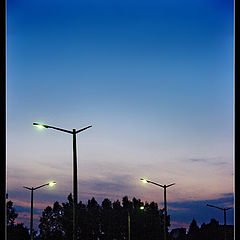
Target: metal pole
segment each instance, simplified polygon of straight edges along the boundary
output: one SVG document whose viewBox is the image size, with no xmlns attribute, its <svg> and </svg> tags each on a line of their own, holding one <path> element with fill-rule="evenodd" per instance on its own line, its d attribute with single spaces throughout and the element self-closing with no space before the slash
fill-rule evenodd
<svg viewBox="0 0 240 240">
<path fill-rule="evenodd" d="M 222 209 L 224 210 L 224 230 L 225 240 L 227 239 L 226 225 L 226 209 Z"/>
<path fill-rule="evenodd" d="M 224 224 L 226 227 L 226 209 L 222 209 L 224 210 Z"/>
<path fill-rule="evenodd" d="M 128 240 L 130 240 L 130 214 L 128 210 Z"/>
<path fill-rule="evenodd" d="M 167 211 L 166 196 L 166 185 L 164 185 L 164 240 L 167 240 L 167 226 L 166 222 L 167 216 Z"/>
<path fill-rule="evenodd" d="M 227 223 L 225 222 L 227 222 L 226 218 L 227 220 L 226 215 L 226 209 L 225 208 L 223 209 L 224 215 L 224 239 L 226 240 L 227 238 L 227 231 L 226 227 Z"/>
<path fill-rule="evenodd" d="M 30 226 L 30 232 L 31 240 L 33 240 L 33 190 L 34 190 L 32 186 L 31 191 L 31 211 Z"/>
<path fill-rule="evenodd" d="M 74 240 L 78 239 L 76 237 L 77 216 L 77 157 L 76 140 L 76 129 L 73 129 L 73 240 Z"/>
</svg>

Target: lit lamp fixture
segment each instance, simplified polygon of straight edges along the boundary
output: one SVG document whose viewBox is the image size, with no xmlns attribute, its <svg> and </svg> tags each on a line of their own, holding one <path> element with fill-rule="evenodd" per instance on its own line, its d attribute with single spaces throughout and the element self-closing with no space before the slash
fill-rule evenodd
<svg viewBox="0 0 240 240">
<path fill-rule="evenodd" d="M 41 124 L 33 123 L 33 127 L 34 126 L 41 129 L 46 128 L 48 128 L 46 126 Z"/>
<path fill-rule="evenodd" d="M 145 179 L 141 178 L 140 180 L 144 183 L 148 183 L 149 182 Z"/>
<path fill-rule="evenodd" d="M 48 183 L 49 186 L 52 187 L 57 183 L 55 182 L 52 182 Z"/>
</svg>

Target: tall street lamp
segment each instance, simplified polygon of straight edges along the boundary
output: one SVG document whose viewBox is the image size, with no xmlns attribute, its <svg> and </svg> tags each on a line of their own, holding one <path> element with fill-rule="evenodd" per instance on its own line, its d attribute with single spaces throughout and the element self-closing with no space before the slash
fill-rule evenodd
<svg viewBox="0 0 240 240">
<path fill-rule="evenodd" d="M 76 141 L 76 134 L 85 130 L 93 126 L 88 126 L 79 130 L 73 129 L 72 131 L 63 129 L 56 127 L 51 126 L 43 124 L 35 123 L 33 123 L 33 126 L 35 126 L 39 128 L 49 128 L 61 131 L 67 133 L 72 134 L 73 138 L 73 240 L 76 240 L 76 235 L 77 217 L 77 194 L 77 158 Z"/>
<path fill-rule="evenodd" d="M 43 187 L 46 186 L 54 187 L 53 186 L 57 183 L 55 182 L 50 182 L 48 183 L 47 183 L 37 187 L 31 187 L 31 188 L 23 186 L 23 188 L 25 188 L 31 191 L 31 210 L 30 225 L 30 232 L 31 240 L 33 240 L 33 191 Z"/>
<path fill-rule="evenodd" d="M 167 208 L 166 193 L 166 189 L 171 186 L 176 184 L 174 183 L 167 185 L 161 185 L 157 183 L 153 182 L 152 181 L 141 178 L 140 180 L 145 183 L 150 183 L 158 186 L 163 188 L 164 190 L 164 240 L 167 240 L 167 223 L 166 225 L 167 217 Z"/>
</svg>

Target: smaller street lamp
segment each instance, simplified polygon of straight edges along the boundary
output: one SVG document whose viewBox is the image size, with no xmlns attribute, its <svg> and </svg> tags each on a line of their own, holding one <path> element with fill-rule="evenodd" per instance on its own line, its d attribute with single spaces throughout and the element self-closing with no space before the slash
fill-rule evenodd
<svg viewBox="0 0 240 240">
<path fill-rule="evenodd" d="M 232 208 L 232 207 L 227 208 L 223 208 L 208 204 L 207 205 L 207 206 L 219 209 L 224 211 L 224 225 L 225 229 L 224 227 L 225 231 L 225 239 L 227 239 L 226 224 L 226 211 Z"/>
<path fill-rule="evenodd" d="M 30 225 L 30 232 L 31 240 L 33 240 L 33 191 L 43 187 L 46 186 L 54 187 L 53 186 L 57 183 L 55 182 L 50 182 L 45 184 L 44 184 L 37 187 L 31 187 L 31 188 L 23 186 L 23 188 L 30 190 L 31 190 L 31 210 Z"/>
<path fill-rule="evenodd" d="M 224 225 L 226 225 L 226 211 L 232 208 L 232 207 L 227 208 L 223 208 L 208 204 L 207 205 L 207 206 L 219 209 L 224 211 Z"/>
<path fill-rule="evenodd" d="M 150 183 L 158 186 L 164 188 L 164 240 L 167 240 L 167 227 L 166 223 L 167 219 L 166 221 L 167 217 L 167 206 L 166 195 L 166 191 L 167 187 L 169 187 L 173 185 L 175 185 L 175 183 L 174 183 L 167 185 L 161 185 L 159 184 L 146 179 L 141 178 L 140 180 L 145 183 Z"/>
</svg>

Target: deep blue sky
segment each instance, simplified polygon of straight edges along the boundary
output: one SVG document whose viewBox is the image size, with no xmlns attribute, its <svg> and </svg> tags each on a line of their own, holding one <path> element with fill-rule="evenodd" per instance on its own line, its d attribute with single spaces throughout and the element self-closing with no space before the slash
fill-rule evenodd
<svg viewBox="0 0 240 240">
<path fill-rule="evenodd" d="M 176 182 L 176 186 L 168 192 L 169 208 L 177 203 L 171 217 L 177 226 L 186 224 L 193 215 L 179 214 L 186 202 L 196 201 L 197 206 L 202 206 L 203 201 L 215 201 L 226 198 L 226 202 L 220 201 L 215 203 L 224 206 L 233 201 L 233 41 L 233 1 L 204 0 L 200 1 L 87 1 L 9 1 L 7 3 L 7 187 L 9 195 L 19 208 L 28 206 L 29 194 L 22 189 L 23 185 L 40 185 L 51 179 L 55 180 L 59 183 L 54 190 L 40 190 L 36 200 L 36 208 L 41 209 L 55 201 L 63 202 L 72 190 L 72 154 L 71 137 L 58 132 L 47 130 L 41 132 L 32 127 L 32 122 L 40 122 L 68 129 L 79 128 L 92 124 L 92 128 L 78 136 L 79 188 L 79 199 L 85 201 L 93 196 L 100 202 L 104 196 L 115 200 L 126 195 L 148 201 L 155 201 L 162 205 L 162 192 L 152 186 L 142 186 L 138 179 L 144 177 L 162 184 Z M 233 214 L 230 213 L 229 221 L 233 222 Z M 218 215 L 212 215 L 221 222 Z"/>
</svg>

